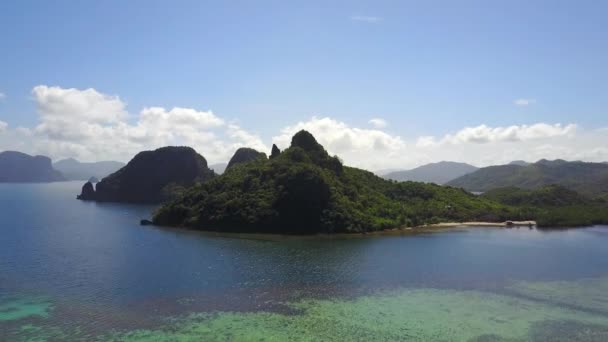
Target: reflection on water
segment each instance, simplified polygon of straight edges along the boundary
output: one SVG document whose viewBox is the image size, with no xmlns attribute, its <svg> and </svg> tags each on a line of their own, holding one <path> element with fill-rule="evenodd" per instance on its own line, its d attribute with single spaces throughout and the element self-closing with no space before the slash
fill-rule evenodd
<svg viewBox="0 0 608 342">
<path fill-rule="evenodd" d="M 0 336 L 0 340 L 149 340 L 251 340 L 260 337 L 278 340 L 472 340 L 481 341 L 508 340 L 608 340 L 608 227 L 551 232 L 523 229 L 472 228 L 464 231 L 412 236 L 394 236 L 311 238 L 224 235 L 139 226 L 139 219 L 151 216 L 152 206 L 86 203 L 73 199 L 81 184 L 69 183 L 28 185 L 0 184 Z"/>
</svg>

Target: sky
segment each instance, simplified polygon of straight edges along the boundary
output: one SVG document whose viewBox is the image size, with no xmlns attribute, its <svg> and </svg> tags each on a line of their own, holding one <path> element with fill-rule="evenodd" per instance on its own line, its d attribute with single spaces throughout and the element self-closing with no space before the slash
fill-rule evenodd
<svg viewBox="0 0 608 342">
<path fill-rule="evenodd" d="M 608 162 L 608 9 L 607 1 L 240 1 L 32 1 L 0 1 L 0 150 L 17 150 L 58 159 L 72 157 L 84 161 L 107 160 L 128 161 L 137 152 L 167 145 L 191 145 L 211 163 L 226 162 L 238 147 L 247 146 L 268 152 L 273 143 L 285 149 L 296 130 L 309 129 L 331 153 L 339 155 L 347 164 L 373 170 L 407 168 L 442 160 L 464 161 L 479 166 L 504 163 L 517 159 L 533 161 L 543 158 Z"/>
</svg>

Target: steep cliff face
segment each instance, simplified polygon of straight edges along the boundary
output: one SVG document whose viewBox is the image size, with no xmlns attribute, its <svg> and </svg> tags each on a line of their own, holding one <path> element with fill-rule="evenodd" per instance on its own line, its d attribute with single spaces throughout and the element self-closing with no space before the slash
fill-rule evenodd
<svg viewBox="0 0 608 342">
<path fill-rule="evenodd" d="M 97 184 L 93 194 L 86 184 L 79 199 L 87 200 L 142 203 L 159 203 L 172 197 L 177 192 L 197 182 L 204 182 L 214 177 L 213 171 L 208 168 L 206 160 L 193 149 L 189 147 L 165 147 L 152 151 L 145 151 L 138 154 L 124 167 L 105 178 Z"/>
<path fill-rule="evenodd" d="M 65 180 L 62 174 L 52 167 L 51 159 L 45 156 L 31 156 L 20 152 L 10 151 L 0 152 L 0 182 L 52 182 Z"/>
<path fill-rule="evenodd" d="M 257 151 L 251 148 L 239 148 L 230 160 L 225 170 L 227 170 L 234 166 L 238 164 L 244 163 L 259 159 L 266 159 L 267 157 L 265 153 Z"/>
</svg>

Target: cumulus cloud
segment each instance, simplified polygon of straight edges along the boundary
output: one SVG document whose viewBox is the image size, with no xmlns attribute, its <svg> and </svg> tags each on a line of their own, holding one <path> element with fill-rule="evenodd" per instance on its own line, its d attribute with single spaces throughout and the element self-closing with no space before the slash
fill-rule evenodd
<svg viewBox="0 0 608 342">
<path fill-rule="evenodd" d="M 514 100 L 513 103 L 518 106 L 526 106 L 537 103 L 536 102 L 536 99 L 519 98 Z"/>
<path fill-rule="evenodd" d="M 538 123 L 530 125 L 520 125 L 491 127 L 486 125 L 467 127 L 441 137 L 428 136 L 414 137 L 402 137 L 380 129 L 369 129 L 353 127 L 347 123 L 328 117 L 311 117 L 313 118 L 283 128 L 280 134 L 273 138 L 273 142 L 282 148 L 289 147 L 291 136 L 301 129 L 309 130 L 331 154 L 337 154 L 349 165 L 375 170 L 393 168 L 412 168 L 426 163 L 444 160 L 466 162 L 479 166 L 483 166 L 507 163 L 513 160 L 535 161 L 543 158 L 552 159 L 560 158 L 569 160 L 608 161 L 608 134 L 606 129 L 585 130 L 574 124 L 560 124 Z"/>
<path fill-rule="evenodd" d="M 398 136 L 394 136 L 381 130 L 360 128 L 352 127 L 346 123 L 327 117 L 319 118 L 315 116 L 310 119 L 311 120 L 299 122 L 294 125 L 283 128 L 280 134 L 273 138 L 273 142 L 282 148 L 288 147 L 292 136 L 299 131 L 303 129 L 311 132 L 324 147 L 332 154 L 337 154 L 346 161 L 352 165 L 361 166 L 379 165 L 382 161 L 393 157 L 405 148 L 405 142 Z"/>
<path fill-rule="evenodd" d="M 84 160 L 98 160 L 107 159 L 128 160 L 138 151 L 170 145 L 188 145 L 194 148 L 211 162 L 228 160 L 237 147 L 249 146 L 262 150 L 268 149 L 259 137 L 216 115 L 212 112 L 178 107 L 167 109 L 160 107 L 145 107 L 137 115 L 130 115 L 127 110 L 127 105 L 118 96 L 108 95 L 91 88 L 83 90 L 40 85 L 33 88 L 32 93 L 38 112 L 39 122 L 33 129 L 18 127 L 13 133 L 28 138 L 32 152 L 50 155 L 54 158 L 74 157 Z"/>
<path fill-rule="evenodd" d="M 383 17 L 371 16 L 354 15 L 350 17 L 351 20 L 357 22 L 369 23 L 372 24 L 377 23 L 383 20 Z"/>
<path fill-rule="evenodd" d="M 608 128 L 586 129 L 575 124 L 539 123 L 527 125 L 496 126 L 480 125 L 462 128 L 441 136 L 415 136 L 403 137 L 390 131 L 384 120 L 376 118 L 369 121 L 370 127 L 358 127 L 331 117 L 313 117 L 284 127 L 270 139 L 266 140 L 259 135 L 243 128 L 237 123 L 207 110 L 177 107 L 172 108 L 146 107 L 135 113 L 127 111 L 127 104 L 117 96 L 105 94 L 94 89 L 68 89 L 59 87 L 37 86 L 32 91 L 38 114 L 38 123 L 31 127 L 9 127 L 6 122 L 0 121 L 0 150 L 17 150 L 33 154 L 45 154 L 55 159 L 73 157 L 86 161 L 115 159 L 128 162 L 137 152 L 169 145 L 191 145 L 211 163 L 227 161 L 237 148 L 245 146 L 268 152 L 271 141 L 283 148 L 289 147 L 293 134 L 302 129 L 310 131 L 329 152 L 342 158 L 346 164 L 373 170 L 393 168 L 411 168 L 422 164 L 444 160 L 466 162 L 479 166 L 505 163 L 515 160 L 535 161 L 541 158 L 594 161 L 608 161 Z"/>
<path fill-rule="evenodd" d="M 435 144 L 448 144 L 476 143 L 481 144 L 495 142 L 511 142 L 565 136 L 570 136 L 574 135 L 577 127 L 574 123 L 566 125 L 556 124 L 537 123 L 532 125 L 515 125 L 504 127 L 490 127 L 485 125 L 481 125 L 474 127 L 466 127 L 453 134 L 448 134 L 439 140 L 431 136 L 420 137 L 417 142 L 417 146 L 423 147 Z"/>
<path fill-rule="evenodd" d="M 386 127 L 387 126 L 387 122 L 383 119 L 379 118 L 371 118 L 368 123 L 375 127 L 376 128 L 381 129 Z"/>
</svg>

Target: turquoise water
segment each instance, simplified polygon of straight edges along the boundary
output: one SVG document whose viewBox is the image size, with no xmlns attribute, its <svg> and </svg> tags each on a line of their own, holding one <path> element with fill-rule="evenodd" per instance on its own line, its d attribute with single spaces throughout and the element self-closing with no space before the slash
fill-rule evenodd
<svg viewBox="0 0 608 342">
<path fill-rule="evenodd" d="M 124 340 L 149 341 L 329 340 L 552 341 L 608 341 L 608 226 L 546 232 L 526 229 L 473 228 L 441 233 L 411 236 L 307 237 L 238 236 L 139 226 L 139 219 L 151 217 L 152 206 L 81 202 L 74 199 L 82 184 L 70 182 L 47 184 L 0 184 L 0 341 Z"/>
</svg>

